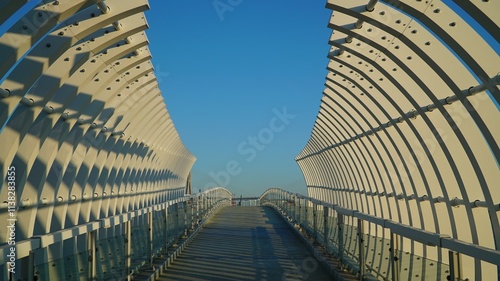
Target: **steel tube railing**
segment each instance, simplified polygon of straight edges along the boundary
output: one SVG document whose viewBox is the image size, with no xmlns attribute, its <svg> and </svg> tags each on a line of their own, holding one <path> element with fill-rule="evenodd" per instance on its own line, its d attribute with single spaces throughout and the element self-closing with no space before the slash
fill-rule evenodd
<svg viewBox="0 0 500 281">
<path fill-rule="evenodd" d="M 448 250 L 450 259 L 446 265 L 446 260 L 436 262 L 428 260 L 431 265 L 438 264 L 426 270 L 435 270 L 435 279 L 450 278 L 460 276 L 461 261 L 460 256 L 465 255 L 481 261 L 500 266 L 500 251 L 452 238 L 447 235 L 432 232 L 353 210 L 347 209 L 331 203 L 318 200 L 314 198 L 277 188 L 270 188 L 261 195 L 260 202 L 264 205 L 271 205 L 297 224 L 306 230 L 306 233 L 312 234 L 315 241 L 319 241 L 317 237 L 321 235 L 325 238 L 320 241 L 327 250 L 341 262 L 341 269 L 348 269 L 359 276 L 360 280 L 366 276 L 379 277 L 386 279 L 399 280 L 403 261 L 425 265 L 427 258 L 404 252 L 399 243 L 404 239 L 427 246 L 436 246 L 443 250 Z M 364 232 L 364 223 L 387 230 L 391 234 L 389 238 L 371 236 Z M 316 218 L 316 210 L 322 206 L 324 211 L 324 224 L 322 228 L 318 228 Z M 376 266 L 369 265 L 367 261 L 376 259 L 373 252 L 368 251 L 368 246 L 379 250 L 380 263 Z M 336 228 L 330 229 L 328 225 L 330 218 L 336 220 Z M 309 206 L 313 206 L 313 222 L 309 221 Z M 289 207 L 291 200 L 285 198 L 292 198 L 295 206 Z M 369 243 L 378 243 L 370 246 Z"/>
</svg>

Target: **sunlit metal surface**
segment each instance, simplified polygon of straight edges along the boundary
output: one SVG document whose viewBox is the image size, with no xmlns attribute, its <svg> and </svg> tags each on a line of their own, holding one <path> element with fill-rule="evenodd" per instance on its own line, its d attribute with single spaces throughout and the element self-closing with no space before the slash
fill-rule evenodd
<svg viewBox="0 0 500 281">
<path fill-rule="evenodd" d="M 333 11 L 329 26 L 333 31 L 330 40 L 331 47 L 324 94 L 310 140 L 296 159 L 304 174 L 307 183 L 309 196 L 375 217 L 423 230 L 494 250 L 500 250 L 500 190 L 497 185 L 500 178 L 500 152 L 498 144 L 500 140 L 499 111 L 500 94 L 499 17 L 492 11 L 500 11 L 500 1 L 425 1 L 413 0 L 395 1 L 331 0 L 326 6 Z M 498 266 L 463 254 L 457 260 L 460 265 L 455 278 L 474 280 L 498 280 Z M 431 246 L 400 236 L 398 241 L 400 249 L 423 258 L 449 264 L 452 258 L 444 248 Z M 367 234 L 389 240 L 392 234 L 386 228 L 366 227 Z M 357 224 L 353 220 L 346 223 L 353 227 Z M 418 276 L 403 277 L 412 279 Z"/>
<path fill-rule="evenodd" d="M 63 269 L 70 270 L 75 278 L 87 280 L 85 273 L 98 274 L 96 270 L 82 265 L 89 260 L 89 245 L 104 239 L 122 242 L 129 220 L 131 228 L 150 226 L 148 219 L 155 206 L 163 206 L 172 200 L 184 196 L 190 171 L 195 159 L 182 143 L 169 115 L 159 89 L 153 66 L 145 32 L 148 26 L 144 13 L 149 7 L 148 1 L 84 0 L 42 1 L 18 19 L 15 14 L 27 1 L 16 1 L 1 2 L 0 22 L 12 27 L 0 37 L 0 169 L 3 176 L 15 168 L 16 217 L 17 267 L 14 279 L 33 280 L 34 275 L 44 280 L 67 279 Z M 6 222 L 10 215 L 9 185 L 3 179 L 0 183 L 0 220 Z M 10 231 L 4 227 L 0 232 L 0 244 L 2 248 L 0 279 L 7 280 L 6 256 L 8 252 Z M 72 261 L 62 264 L 56 262 L 67 257 Z M 49 266 L 53 260 L 59 267 Z M 112 217 L 117 221 L 106 224 Z"/>
</svg>

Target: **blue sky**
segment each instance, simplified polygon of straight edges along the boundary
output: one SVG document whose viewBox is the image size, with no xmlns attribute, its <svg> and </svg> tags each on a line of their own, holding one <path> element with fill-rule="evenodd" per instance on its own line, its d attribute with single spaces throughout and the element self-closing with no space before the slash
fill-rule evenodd
<svg viewBox="0 0 500 281">
<path fill-rule="evenodd" d="M 211 186 L 226 186 L 238 195 L 257 196 L 270 187 L 280 187 L 302 193 L 307 193 L 301 171 L 293 159 L 307 143 L 318 111 L 325 80 L 329 37 L 332 31 L 326 27 L 331 13 L 325 6 L 326 1 L 272 0 L 195 0 L 191 1 L 169 0 L 150 0 L 151 10 L 146 13 L 150 28 L 147 32 L 159 83 L 174 123 L 185 145 L 198 159 L 193 168 L 193 190 L 205 189 Z M 476 29 L 498 53 L 500 49 L 497 42 L 450 0 L 443 0 Z M 18 13 L 0 27 L 0 35 L 40 1 L 31 0 Z"/>
<path fill-rule="evenodd" d="M 280 187 L 305 194 L 307 192 L 302 174 L 294 159 L 306 144 L 318 112 L 326 75 L 328 42 L 331 32 L 327 25 L 331 12 L 325 8 L 326 1 L 244 0 L 148 0 L 152 9 L 145 13 L 150 27 L 147 33 L 153 58 L 152 62 L 169 111 L 184 144 L 198 158 L 192 170 L 193 190 L 205 189 L 211 186 L 225 186 L 239 196 L 258 196 L 269 187 Z M 41 1 L 35 0 L 29 2 L 4 24 L 0 28 L 0 35 L 7 31 L 18 19 Z"/>
<path fill-rule="evenodd" d="M 192 171 L 193 190 L 205 189 L 213 185 L 228 187 L 234 194 L 246 196 L 258 196 L 268 187 L 280 187 L 306 194 L 306 189 L 302 174 L 294 159 L 307 143 L 318 111 L 325 80 L 329 37 L 331 33 L 327 26 L 331 11 L 325 8 L 325 1 L 201 0 L 192 1 L 150 0 L 151 10 L 146 13 L 150 28 L 147 32 L 156 72 L 169 112 L 184 143 L 197 159 Z"/>
</svg>

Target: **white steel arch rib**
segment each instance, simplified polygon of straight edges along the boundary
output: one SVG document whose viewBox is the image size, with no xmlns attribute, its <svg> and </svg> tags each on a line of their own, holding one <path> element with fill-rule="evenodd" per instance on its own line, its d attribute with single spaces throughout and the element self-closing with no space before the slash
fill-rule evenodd
<svg viewBox="0 0 500 281">
<path fill-rule="evenodd" d="M 328 70 L 321 106 L 309 142 L 296 158 L 307 182 L 309 196 L 361 212 L 496 250 L 500 250 L 500 190 L 497 185 L 500 178 L 500 129 L 498 125 L 500 96 L 499 18 L 493 11 L 500 11 L 500 1 L 424 1 L 328 0 L 327 8 L 334 10 L 328 26 L 333 30 L 331 37 Z M 497 266 L 462 255 L 462 279 L 495 280 L 499 279 Z M 431 260 L 448 263 L 448 254 L 439 248 L 423 245 L 410 239 L 401 239 L 402 249 Z M 372 234 L 387 238 L 388 233 L 377 232 L 373 229 Z"/>
<path fill-rule="evenodd" d="M 167 110 L 155 77 L 145 31 L 148 27 L 144 13 L 149 7 L 147 0 L 132 1 L 63 0 L 59 1 L 43 1 L 16 22 L 0 39 L 0 168 L 4 176 L 12 165 L 16 170 L 17 218 L 16 241 L 27 241 L 34 236 L 47 234 L 156 205 L 183 195 L 189 173 L 195 159 L 182 143 Z M 5 22 L 28 1 L 1 1 L 0 24 Z M 8 187 L 3 179 L 0 184 L 0 220 L 5 221 L 8 215 L 7 209 Z M 49 249 L 45 261 L 57 258 L 64 254 Z M 9 233 L 3 229 L 0 233 L 0 244 L 6 243 Z"/>
</svg>

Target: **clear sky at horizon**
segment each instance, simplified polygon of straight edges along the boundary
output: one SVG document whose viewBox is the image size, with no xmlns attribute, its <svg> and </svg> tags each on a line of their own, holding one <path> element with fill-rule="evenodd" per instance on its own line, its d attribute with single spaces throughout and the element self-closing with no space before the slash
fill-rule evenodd
<svg viewBox="0 0 500 281">
<path fill-rule="evenodd" d="M 191 1 L 167 0 L 149 0 L 152 10 L 145 12 L 151 29 L 147 30 L 157 78 L 171 116 L 184 144 L 198 159 L 193 168 L 193 187 L 195 191 L 212 186 L 225 186 L 238 195 L 257 196 L 270 187 L 279 187 L 306 194 L 305 183 L 301 172 L 294 159 L 308 141 L 319 107 L 326 75 L 328 40 L 332 31 L 326 27 L 332 11 L 324 8 L 326 1 L 200 0 Z M 442 0 L 446 4 L 465 20 L 500 54 L 500 44 L 452 0 Z M 41 1 L 30 0 L 0 27 L 0 36 Z M 5 77 L 0 77 L 0 84 Z"/>
<path fill-rule="evenodd" d="M 204 0 L 190 1 L 150 0 L 151 9 L 146 15 L 150 28 L 147 32 L 157 77 L 169 111 L 184 144 L 198 158 L 192 170 L 192 183 L 194 192 L 212 186 L 225 186 L 238 196 L 258 196 L 269 187 L 280 187 L 305 194 L 307 192 L 302 174 L 294 159 L 307 143 L 318 111 L 325 81 L 329 38 L 331 31 L 327 26 L 331 11 L 325 8 L 325 1 L 320 1 Z"/>
</svg>

